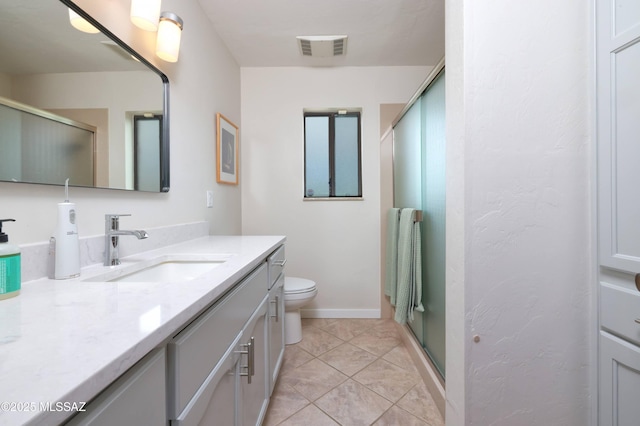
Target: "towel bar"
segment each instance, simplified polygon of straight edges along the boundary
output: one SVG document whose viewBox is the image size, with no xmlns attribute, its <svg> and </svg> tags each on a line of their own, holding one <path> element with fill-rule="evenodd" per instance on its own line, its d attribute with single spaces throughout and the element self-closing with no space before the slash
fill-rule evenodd
<svg viewBox="0 0 640 426">
<path fill-rule="evenodd" d="M 416 208 L 415 212 L 415 216 L 414 223 L 417 222 L 422 222 L 423 220 L 423 215 L 422 210 L 417 210 Z M 398 214 L 398 216 L 398 221 L 400 218 Z M 639 290 L 640 292 L 640 288 L 639 286 Z M 400 210 L 402 210 L 401 208 Z"/>
</svg>

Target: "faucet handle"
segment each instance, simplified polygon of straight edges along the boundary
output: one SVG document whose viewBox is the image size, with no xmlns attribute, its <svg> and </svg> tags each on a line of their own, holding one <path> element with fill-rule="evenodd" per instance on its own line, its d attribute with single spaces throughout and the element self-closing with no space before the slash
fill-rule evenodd
<svg viewBox="0 0 640 426">
<path fill-rule="evenodd" d="M 111 231 L 114 231 L 119 229 L 119 217 L 124 216 L 131 216 L 131 214 L 105 214 L 105 234 Z"/>
<path fill-rule="evenodd" d="M 118 218 L 118 217 L 127 216 L 131 216 L 131 214 L 105 214 L 105 219 Z"/>
</svg>

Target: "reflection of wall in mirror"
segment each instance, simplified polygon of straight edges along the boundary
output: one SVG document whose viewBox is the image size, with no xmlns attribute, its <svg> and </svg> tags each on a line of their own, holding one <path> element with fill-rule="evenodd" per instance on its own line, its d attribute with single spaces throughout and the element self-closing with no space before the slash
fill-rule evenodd
<svg viewBox="0 0 640 426">
<path fill-rule="evenodd" d="M 0 97 L 12 98 L 11 97 L 11 81 L 10 77 L 6 74 L 0 73 Z"/>
<path fill-rule="evenodd" d="M 162 114 L 163 97 L 162 84 L 158 76 L 149 71 L 48 74 L 33 76 L 24 76 L 13 79 L 12 99 L 47 110 L 59 110 L 68 109 L 79 110 L 106 109 L 109 117 L 107 131 L 109 144 L 108 148 L 100 148 L 99 154 L 105 154 L 104 158 L 100 157 L 97 161 L 99 182 L 98 186 L 126 189 L 134 189 L 128 187 L 128 178 L 133 172 L 125 166 L 133 164 L 133 152 L 126 144 L 126 116 L 129 111 L 147 111 Z M 96 126 L 88 120 L 79 120 Z M 100 168 L 108 167 L 108 172 Z"/>
</svg>

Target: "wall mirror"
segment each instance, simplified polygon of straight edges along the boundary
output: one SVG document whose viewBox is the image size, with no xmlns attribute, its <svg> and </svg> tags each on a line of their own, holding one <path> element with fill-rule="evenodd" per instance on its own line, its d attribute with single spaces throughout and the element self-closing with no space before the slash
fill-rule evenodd
<svg viewBox="0 0 640 426">
<path fill-rule="evenodd" d="M 69 178 L 69 185 L 156 192 L 167 192 L 169 188 L 169 84 L 166 76 L 71 1 L 65 0 L 0 0 L 0 127 L 0 181 L 61 185 Z M 70 7 L 100 31 L 92 34 L 79 31 L 70 25 L 69 14 Z"/>
</svg>

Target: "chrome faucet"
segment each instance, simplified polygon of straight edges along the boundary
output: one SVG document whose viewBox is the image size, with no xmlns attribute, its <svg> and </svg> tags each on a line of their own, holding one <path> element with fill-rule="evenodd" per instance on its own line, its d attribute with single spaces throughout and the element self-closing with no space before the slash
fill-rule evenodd
<svg viewBox="0 0 640 426">
<path fill-rule="evenodd" d="M 107 266 L 119 265 L 121 263 L 119 257 L 119 236 L 132 235 L 139 239 L 146 239 L 148 236 L 147 232 L 143 230 L 119 230 L 119 217 L 124 216 L 130 216 L 130 214 L 105 214 L 105 246 L 104 265 Z"/>
</svg>

